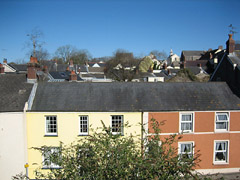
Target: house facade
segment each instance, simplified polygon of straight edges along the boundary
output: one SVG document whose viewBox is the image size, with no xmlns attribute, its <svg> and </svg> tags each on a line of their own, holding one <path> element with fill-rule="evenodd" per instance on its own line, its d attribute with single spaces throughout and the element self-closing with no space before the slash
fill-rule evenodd
<svg viewBox="0 0 240 180">
<path fill-rule="evenodd" d="M 102 131 L 99 128 L 103 127 L 102 122 L 104 123 L 106 127 L 110 127 L 113 134 L 120 134 L 124 136 L 136 135 L 135 140 L 138 141 L 140 146 L 142 136 L 141 131 L 142 113 L 135 109 L 136 104 L 130 103 L 127 95 L 120 92 L 127 91 L 128 86 L 124 86 L 123 82 L 119 84 L 103 83 L 85 83 L 69 82 L 67 83 L 38 83 L 34 99 L 32 99 L 32 105 L 30 105 L 27 114 L 27 124 L 28 152 L 29 178 L 35 178 L 34 170 L 41 168 L 43 172 L 48 172 L 49 168 L 58 168 L 53 164 L 47 167 L 43 162 L 44 156 L 38 151 L 33 149 L 33 147 L 49 146 L 54 147 L 59 147 L 61 141 L 66 145 L 69 145 L 91 134 L 96 131 Z M 127 123 L 130 127 L 126 127 Z"/>
<path fill-rule="evenodd" d="M 205 173 L 218 173 L 239 172 L 240 168 L 240 159 L 238 155 L 238 150 L 240 146 L 239 142 L 240 138 L 240 107 L 239 98 L 234 94 L 232 92 L 225 82 L 218 83 L 175 83 L 171 84 L 172 88 L 168 88 L 168 93 L 164 94 L 160 100 L 167 100 L 163 102 L 164 106 L 158 108 L 158 112 L 148 111 L 150 112 L 145 112 L 146 119 L 145 124 L 147 124 L 145 128 L 149 130 L 147 136 L 151 137 L 154 133 L 152 122 L 151 120 L 154 119 L 159 122 L 161 131 L 160 135 L 161 139 L 167 138 L 170 135 L 175 134 L 179 137 L 183 137 L 173 145 L 178 149 L 178 154 L 188 154 L 189 156 L 196 155 L 194 156 L 200 155 L 200 163 L 195 167 L 198 172 Z M 163 86 L 163 92 L 167 88 Z"/>
<path fill-rule="evenodd" d="M 27 159 L 27 154 L 26 119 L 26 114 L 27 102 L 32 89 L 32 85 L 26 83 L 26 76 L 23 74 L 0 74 L 0 92 L 1 96 L 0 105 L 0 146 L 1 144 L 0 153 L 0 169 L 1 179 L 11 179 L 12 176 L 21 173 L 25 173 L 24 165 L 28 162 Z"/>
<path fill-rule="evenodd" d="M 189 153 L 193 155 L 196 153 L 200 155 L 199 159 L 201 160 L 196 167 L 196 171 L 207 174 L 211 173 L 220 173 L 239 172 L 240 168 L 240 162 L 238 156 L 240 145 L 239 143 L 240 139 L 240 130 L 239 123 L 240 111 L 225 110 L 227 111 L 192 111 L 170 112 L 155 112 L 149 113 L 149 122 L 151 122 L 151 118 L 155 119 L 159 122 L 164 122 L 162 126 L 160 127 L 161 131 L 160 135 L 163 139 L 167 137 L 171 134 L 177 134 L 182 137 L 175 145 L 178 149 L 178 153 L 181 154 Z M 149 135 L 151 135 L 154 133 L 151 127 L 151 123 L 148 125 L 150 126 Z"/>
<path fill-rule="evenodd" d="M 44 146 L 59 147 L 61 141 L 66 145 L 70 145 L 72 143 L 77 143 L 77 141 L 91 134 L 95 131 L 99 132 L 102 130 L 96 128 L 103 127 L 102 122 L 108 127 L 112 127 L 112 132 L 117 134 L 119 133 L 123 135 L 123 136 L 138 135 L 139 140 L 141 136 L 140 127 L 141 113 L 135 112 L 28 112 L 27 115 L 28 123 L 27 121 L 28 147 L 28 152 L 29 174 L 29 178 L 34 178 L 34 170 L 40 167 L 46 172 L 49 168 L 54 168 L 54 166 L 46 167 L 42 162 L 44 157 L 42 155 L 39 151 L 32 149 L 32 147 L 39 147 Z M 123 123 L 129 123 L 132 127 L 125 128 Z"/>
</svg>

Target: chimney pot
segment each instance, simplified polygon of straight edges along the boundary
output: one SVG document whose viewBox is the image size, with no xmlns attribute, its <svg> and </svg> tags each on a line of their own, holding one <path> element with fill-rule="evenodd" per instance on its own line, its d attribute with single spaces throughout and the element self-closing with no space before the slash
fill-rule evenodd
<svg viewBox="0 0 240 180">
<path fill-rule="evenodd" d="M 31 55 L 30 59 L 30 63 L 38 63 L 37 58 L 36 57 L 32 57 Z"/>
</svg>

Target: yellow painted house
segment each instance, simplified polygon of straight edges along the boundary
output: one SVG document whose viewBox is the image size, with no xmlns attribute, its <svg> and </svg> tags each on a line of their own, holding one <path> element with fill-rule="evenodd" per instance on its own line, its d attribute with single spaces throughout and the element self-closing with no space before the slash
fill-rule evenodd
<svg viewBox="0 0 240 180">
<path fill-rule="evenodd" d="M 132 94 L 126 94 L 129 89 L 129 85 L 133 87 L 133 83 L 126 85 L 123 83 L 83 83 L 69 82 L 67 83 L 38 83 L 33 90 L 35 95 L 29 104 L 27 115 L 27 142 L 28 150 L 29 178 L 35 178 L 34 171 L 35 170 L 40 167 L 44 172 L 50 167 L 45 167 L 42 163 L 44 158 L 40 152 L 31 148 L 45 146 L 58 147 L 60 143 L 69 144 L 82 138 L 84 138 L 97 128 L 102 127 L 101 120 L 107 127 L 111 127 L 112 133 L 119 133 L 125 136 L 136 135 L 136 140 L 140 140 L 142 137 L 140 124 L 143 123 L 143 113 L 137 110 L 139 102 L 137 97 Z M 131 126 L 126 129 L 123 124 L 127 123 Z"/>
</svg>

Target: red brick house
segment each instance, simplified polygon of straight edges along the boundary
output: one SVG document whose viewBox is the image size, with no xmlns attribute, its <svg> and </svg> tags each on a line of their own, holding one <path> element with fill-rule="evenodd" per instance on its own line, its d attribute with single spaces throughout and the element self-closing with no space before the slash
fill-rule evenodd
<svg viewBox="0 0 240 180">
<path fill-rule="evenodd" d="M 163 103 L 158 112 L 154 111 L 144 113 L 144 123 L 148 122 L 144 129 L 148 129 L 148 136 L 154 135 L 153 129 L 151 126 L 151 120 L 152 118 L 162 123 L 160 136 L 163 138 L 167 137 L 172 134 L 176 134 L 183 137 L 178 142 L 174 144 L 178 149 L 178 154 L 193 154 L 199 151 L 201 161 L 196 168 L 197 171 L 204 173 L 218 173 L 239 172 L 240 168 L 240 158 L 239 154 L 240 142 L 240 108 L 239 99 L 233 94 L 228 86 L 224 83 L 175 83 L 170 85 L 172 89 L 167 89 L 167 87 L 161 87 L 166 90 L 166 91 L 160 99 Z"/>
</svg>

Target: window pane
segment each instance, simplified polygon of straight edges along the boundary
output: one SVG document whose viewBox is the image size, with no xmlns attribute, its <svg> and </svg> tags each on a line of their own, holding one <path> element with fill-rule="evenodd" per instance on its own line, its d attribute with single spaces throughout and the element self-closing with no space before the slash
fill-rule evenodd
<svg viewBox="0 0 240 180">
<path fill-rule="evenodd" d="M 228 147 L 228 143 L 227 141 L 224 141 L 220 142 L 216 142 L 215 147 L 215 161 L 222 161 L 227 162 L 227 155 L 228 151 L 227 153 Z"/>
<path fill-rule="evenodd" d="M 55 116 L 47 116 L 46 119 L 46 133 L 55 133 L 53 134 L 57 133 L 57 121 Z"/>
<path fill-rule="evenodd" d="M 61 158 L 58 156 L 60 155 L 59 152 L 59 148 L 46 148 L 43 153 L 43 166 L 47 167 L 48 168 L 55 168 L 60 167 L 55 163 L 53 163 L 57 161 L 57 157 Z"/>
<path fill-rule="evenodd" d="M 192 123 L 181 123 L 181 130 L 192 130 Z"/>
<path fill-rule="evenodd" d="M 82 133 L 87 134 L 88 132 L 88 116 L 80 116 L 80 133 Z"/>
<path fill-rule="evenodd" d="M 225 122 L 217 122 L 216 125 L 216 129 L 227 129 L 227 123 Z"/>
<path fill-rule="evenodd" d="M 216 152 L 215 159 L 215 161 L 226 161 L 226 152 Z"/>
<path fill-rule="evenodd" d="M 193 144 L 191 143 L 182 144 L 181 142 L 180 147 L 180 156 L 183 158 L 192 158 L 193 154 Z"/>
<path fill-rule="evenodd" d="M 182 121 L 191 121 L 192 119 L 191 120 L 192 115 L 190 114 L 186 115 L 182 115 Z"/>
<path fill-rule="evenodd" d="M 117 133 L 122 133 L 123 129 L 123 116 L 112 116 L 112 132 Z"/>
<path fill-rule="evenodd" d="M 228 120 L 228 118 L 227 114 L 218 114 L 217 117 L 218 115 L 218 120 Z"/>
<path fill-rule="evenodd" d="M 191 144 L 181 144 L 181 152 L 191 152 Z"/>
</svg>

